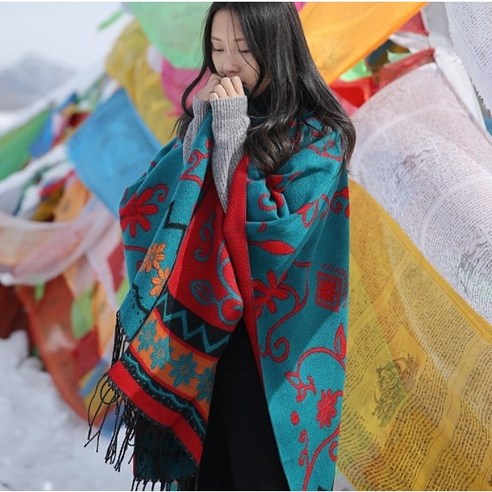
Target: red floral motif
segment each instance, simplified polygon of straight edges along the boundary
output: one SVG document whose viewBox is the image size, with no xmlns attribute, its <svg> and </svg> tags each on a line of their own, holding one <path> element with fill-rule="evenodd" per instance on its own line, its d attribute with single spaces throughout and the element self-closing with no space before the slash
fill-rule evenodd
<svg viewBox="0 0 492 492">
<path fill-rule="evenodd" d="M 312 347 L 303 353 L 298 360 L 294 371 L 290 371 L 285 374 L 286 379 L 296 391 L 296 401 L 301 402 L 304 400 L 310 390 L 316 395 L 317 390 L 312 376 L 307 375 L 307 383 L 302 380 L 300 373 L 304 360 L 314 354 L 318 354 L 322 353 L 331 357 L 340 364 L 341 368 L 345 370 L 345 361 L 347 349 L 347 343 L 343 324 L 340 324 L 337 329 L 334 340 L 334 345 L 333 349 L 325 347 Z"/>
<path fill-rule="evenodd" d="M 266 222 L 262 222 L 258 228 L 258 232 L 265 232 L 267 230 L 267 226 Z"/>
<path fill-rule="evenodd" d="M 298 425 L 300 421 L 300 418 L 297 412 L 296 411 L 292 411 L 291 416 L 291 423 L 294 425 Z"/>
<path fill-rule="evenodd" d="M 307 262 L 300 262 L 296 260 L 292 263 L 296 267 L 305 269 L 305 291 L 303 296 L 290 285 L 283 283 L 287 276 L 286 272 L 281 278 L 283 289 L 287 291 L 292 297 L 294 304 L 291 309 L 280 318 L 275 321 L 268 329 L 265 340 L 265 348 L 259 352 L 261 357 L 270 357 L 274 362 L 279 363 L 283 362 L 288 357 L 290 350 L 290 344 L 287 338 L 284 336 L 274 339 L 275 331 L 289 319 L 302 309 L 309 297 L 309 271 L 312 263 Z"/>
<path fill-rule="evenodd" d="M 349 187 L 345 187 L 340 190 L 336 191 L 333 197 L 331 204 L 331 210 L 336 214 L 340 214 L 343 210 L 346 217 L 349 218 L 350 212 L 348 200 L 349 200 Z M 346 201 L 345 206 L 343 201 Z"/>
<path fill-rule="evenodd" d="M 307 228 L 311 227 L 311 226 L 318 215 L 319 204 L 319 200 L 315 200 L 317 201 L 307 203 L 300 208 L 296 213 L 302 216 L 302 222 L 304 227 Z M 309 218 L 310 213 L 311 217 Z M 314 211 L 313 209 L 314 206 Z"/>
<path fill-rule="evenodd" d="M 336 451 L 338 447 L 338 441 L 332 441 L 329 448 L 329 453 L 330 459 L 334 462 L 336 462 L 338 457 L 336 453 Z"/>
<path fill-rule="evenodd" d="M 305 399 L 309 391 L 312 391 L 315 395 L 316 389 L 313 377 L 308 375 L 307 379 L 307 383 L 303 382 L 298 371 L 290 371 L 285 374 L 285 376 L 288 381 L 297 392 L 296 395 L 296 402 L 300 403 Z"/>
<path fill-rule="evenodd" d="M 340 431 L 340 426 L 336 426 L 338 427 L 325 439 L 319 444 L 311 456 L 309 453 L 309 438 L 308 433 L 304 428 L 299 435 L 299 442 L 305 445 L 304 446 L 298 458 L 298 462 L 301 467 L 306 467 L 302 488 L 302 490 L 309 490 L 309 484 L 315 464 L 323 449 L 328 446 L 328 455 L 333 462 L 336 462 L 337 458 L 335 451 L 337 449 L 338 443 L 337 439 Z"/>
<path fill-rule="evenodd" d="M 341 162 L 343 161 L 343 156 L 339 156 L 331 154 L 328 150 L 330 149 L 330 150 L 334 148 L 336 143 L 335 140 L 331 139 L 326 142 L 321 148 L 318 147 L 314 144 L 308 146 L 307 148 L 314 151 L 315 152 L 319 155 L 321 156 L 330 158 L 336 161 Z"/>
<path fill-rule="evenodd" d="M 317 403 L 317 420 L 320 428 L 327 427 L 330 434 L 318 444 L 309 445 L 309 432 L 305 429 L 300 430 L 299 437 L 299 443 L 304 444 L 298 458 L 299 466 L 305 468 L 302 490 L 311 490 L 310 481 L 317 461 L 323 450 L 327 450 L 329 457 L 334 463 L 337 459 L 336 451 L 338 446 L 338 439 L 340 428 L 339 424 L 332 431 L 333 420 L 337 415 L 336 403 L 338 398 L 342 398 L 343 390 L 322 390 Z M 313 396 L 319 393 L 312 376 L 306 375 L 307 383 L 302 380 L 300 372 L 304 361 L 313 354 L 326 354 L 337 362 L 344 371 L 345 367 L 346 345 L 344 326 L 340 324 L 335 334 L 333 348 L 323 347 L 313 347 L 305 351 L 298 359 L 295 370 L 285 373 L 286 379 L 296 391 L 296 402 L 301 403 L 311 391 Z M 290 415 L 292 421 L 294 412 Z"/>
<path fill-rule="evenodd" d="M 342 296 L 342 278 L 322 272 L 318 272 L 317 277 L 317 281 L 316 302 L 319 306 L 335 312 L 339 311 L 340 304 Z"/>
<path fill-rule="evenodd" d="M 270 211 L 271 210 L 277 210 L 283 207 L 285 203 L 285 200 L 282 194 L 286 187 L 282 185 L 283 177 L 275 174 L 269 174 L 266 178 L 266 184 L 271 193 L 264 193 L 258 197 L 258 206 L 262 210 Z M 264 201 L 270 198 L 275 204 L 273 205 L 267 205 Z"/>
<path fill-rule="evenodd" d="M 180 179 L 193 181 L 201 186 L 203 184 L 203 180 L 199 177 L 191 173 L 201 164 L 203 159 L 210 157 L 210 152 L 206 153 L 202 152 L 195 148 L 192 152 L 188 160 L 187 164 L 192 164 L 182 175 Z M 212 147 L 210 139 L 206 139 L 205 146 L 208 151 Z"/>
<path fill-rule="evenodd" d="M 271 174 L 266 176 L 266 184 L 269 190 L 269 193 L 265 193 L 259 196 L 258 201 L 258 207 L 262 210 L 267 211 L 278 210 L 285 205 L 285 199 L 283 194 L 288 184 L 297 178 L 302 173 L 296 172 L 286 178 L 284 176 Z M 275 203 L 272 205 L 267 205 L 264 200 L 270 200 Z"/>
<path fill-rule="evenodd" d="M 259 247 L 267 252 L 274 255 L 290 255 L 295 252 L 295 248 L 289 244 L 283 241 L 277 240 L 266 240 L 262 241 L 249 241 L 249 245 Z"/>
<path fill-rule="evenodd" d="M 333 393 L 330 389 L 325 391 L 321 390 L 321 397 L 317 405 L 318 412 L 316 418 L 319 424 L 320 429 L 325 426 L 330 428 L 332 420 L 336 415 L 337 413 L 336 405 L 338 397 L 342 397 L 343 394 L 342 391 L 337 391 Z"/>
<path fill-rule="evenodd" d="M 253 286 L 255 301 L 255 309 L 257 313 L 257 317 L 261 316 L 265 304 L 271 314 L 277 313 L 277 307 L 274 299 L 283 300 L 287 299 L 289 295 L 289 288 L 283 284 L 287 277 L 286 273 L 282 274 L 278 282 L 275 273 L 271 270 L 266 272 L 267 278 L 267 284 L 265 284 L 261 281 L 257 279 L 253 280 Z"/>
<path fill-rule="evenodd" d="M 268 175 L 266 178 L 266 184 L 270 190 L 272 199 L 275 203 L 278 210 L 285 204 L 285 200 L 282 194 L 285 189 L 285 185 L 282 185 L 283 177 L 278 175 Z"/>
<path fill-rule="evenodd" d="M 340 324 L 335 335 L 334 343 L 335 355 L 335 359 L 341 363 L 342 367 L 346 368 L 345 367 L 344 360 L 346 356 L 347 352 L 347 341 L 343 324 Z"/>
<path fill-rule="evenodd" d="M 120 208 L 120 216 L 121 226 L 124 232 L 129 226 L 131 237 L 135 237 L 137 233 L 137 225 L 145 232 L 151 229 L 151 223 L 147 216 L 158 214 L 159 208 L 156 204 L 148 203 L 153 197 L 156 190 L 164 191 L 157 196 L 158 201 L 163 202 L 167 196 L 168 188 L 166 185 L 162 184 L 152 188 L 147 188 L 139 195 L 136 194 L 132 196 L 126 205 Z"/>
</svg>

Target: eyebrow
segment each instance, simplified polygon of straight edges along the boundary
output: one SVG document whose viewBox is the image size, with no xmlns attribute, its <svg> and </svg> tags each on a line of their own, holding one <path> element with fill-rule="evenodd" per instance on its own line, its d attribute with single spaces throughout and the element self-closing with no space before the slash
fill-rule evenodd
<svg viewBox="0 0 492 492">
<path fill-rule="evenodd" d="M 221 39 L 214 36 L 211 36 L 211 39 L 217 41 L 222 42 L 222 40 Z M 242 41 L 246 41 L 245 38 L 235 38 L 235 41 L 238 42 Z"/>
</svg>

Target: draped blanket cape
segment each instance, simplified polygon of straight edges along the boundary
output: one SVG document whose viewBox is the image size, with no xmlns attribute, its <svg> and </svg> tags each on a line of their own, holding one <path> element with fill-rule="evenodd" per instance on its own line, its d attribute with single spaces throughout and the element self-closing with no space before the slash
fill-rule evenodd
<svg viewBox="0 0 492 492">
<path fill-rule="evenodd" d="M 280 456 L 291 490 L 325 490 L 333 487 L 345 371 L 348 279 L 349 225 L 348 185 L 340 135 L 336 132 L 322 133 L 319 121 L 309 117 L 297 131 L 301 149 L 273 174 L 264 175 L 245 154 L 239 163 L 232 182 L 226 215 L 221 207 L 210 168 L 213 149 L 210 111 L 198 131 L 189 160 L 184 163 L 182 142 L 176 138 L 159 152 L 144 175 L 126 190 L 121 202 L 120 215 L 130 287 L 118 313 L 112 365 L 99 384 L 100 407 L 90 411 L 99 419 L 113 413 L 114 430 L 105 459 L 119 469 L 129 447 L 133 451 L 135 486 L 160 483 L 161 488 L 193 489 L 202 452 L 217 362 L 241 317 L 246 325 L 261 375 Z M 92 429 L 91 440 L 99 436 L 100 430 Z"/>
</svg>

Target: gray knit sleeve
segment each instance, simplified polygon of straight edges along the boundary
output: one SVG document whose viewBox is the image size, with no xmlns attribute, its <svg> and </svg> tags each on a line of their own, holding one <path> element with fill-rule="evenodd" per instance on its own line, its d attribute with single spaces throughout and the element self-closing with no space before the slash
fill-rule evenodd
<svg viewBox="0 0 492 492">
<path fill-rule="evenodd" d="M 183 143 L 183 153 L 184 161 L 187 162 L 190 156 L 192 148 L 192 144 L 205 117 L 209 109 L 210 105 L 208 101 L 203 101 L 196 97 L 194 97 L 192 105 L 193 109 L 194 116 L 189 125 L 186 132 Z"/>
<path fill-rule="evenodd" d="M 247 113 L 247 96 L 233 98 L 217 99 L 210 102 L 212 110 L 212 130 L 214 138 L 214 144 L 212 158 L 212 168 L 215 184 L 223 209 L 227 210 L 228 195 L 231 182 L 236 168 L 243 154 L 243 148 L 247 133 L 250 123 L 250 119 Z"/>
</svg>

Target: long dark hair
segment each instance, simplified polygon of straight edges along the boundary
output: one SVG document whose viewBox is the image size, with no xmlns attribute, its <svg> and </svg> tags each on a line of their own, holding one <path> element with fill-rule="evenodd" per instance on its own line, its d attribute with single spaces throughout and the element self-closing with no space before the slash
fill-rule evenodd
<svg viewBox="0 0 492 492">
<path fill-rule="evenodd" d="M 245 143 L 245 150 L 264 172 L 273 172 L 297 151 L 296 143 L 289 135 L 289 128 L 294 120 L 299 125 L 306 111 L 318 118 L 322 123 L 326 132 L 331 128 L 340 132 L 343 144 L 345 162 L 349 161 L 356 142 L 355 129 L 350 119 L 328 87 L 318 70 L 310 53 L 298 14 L 292 2 L 214 2 L 209 9 L 204 28 L 203 39 L 203 63 L 198 75 L 183 93 L 181 102 L 184 112 L 178 122 L 178 135 L 183 139 L 193 114 L 187 100 L 190 94 L 207 72 L 217 73 L 212 60 L 211 32 L 213 19 L 216 12 L 224 8 L 236 14 L 249 49 L 259 67 L 259 77 L 255 87 L 251 92 L 253 96 L 266 78 L 269 84 L 263 95 L 266 99 L 267 114 L 265 118 L 255 119 L 250 128 Z"/>
</svg>

